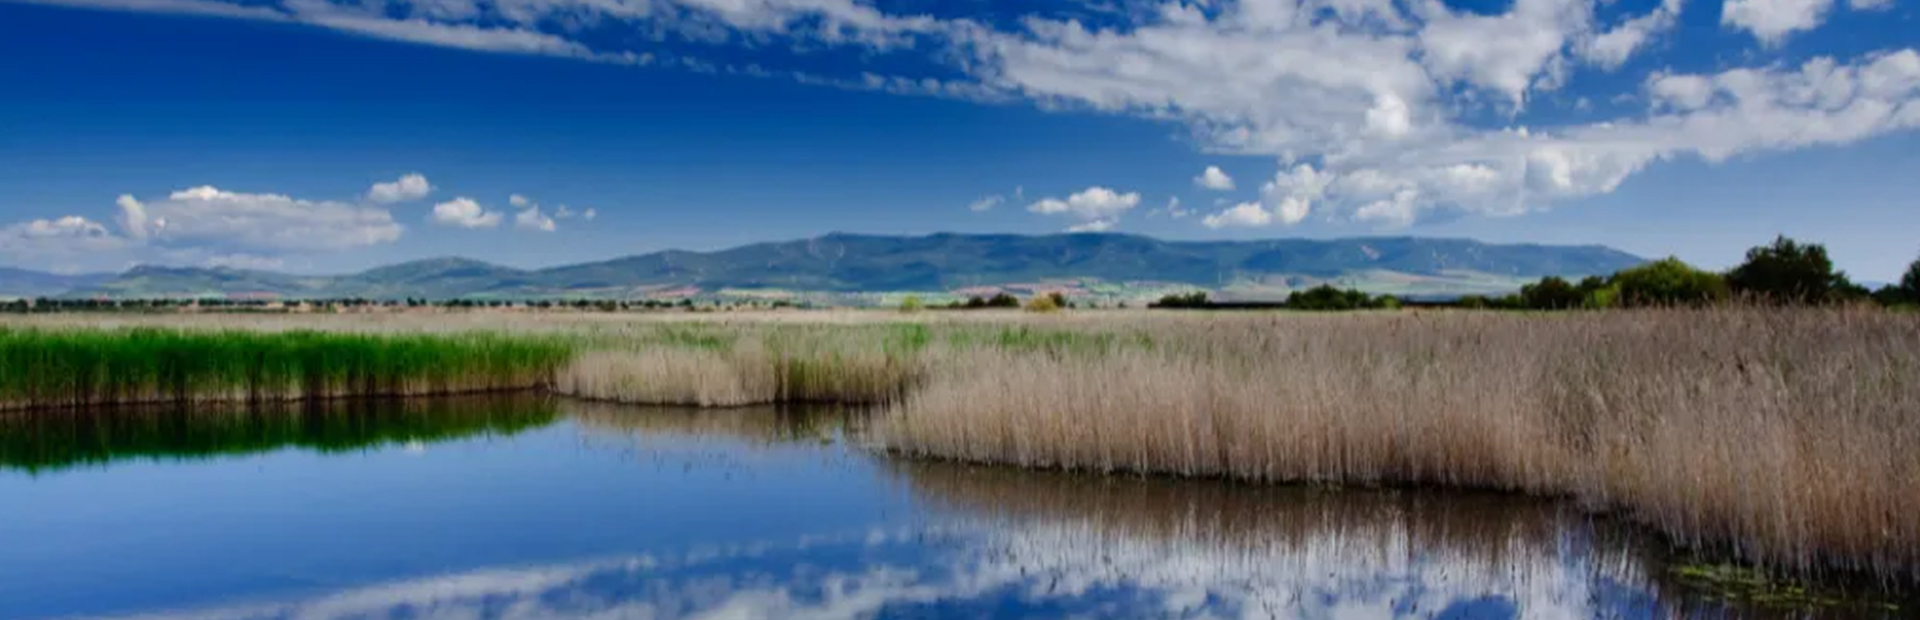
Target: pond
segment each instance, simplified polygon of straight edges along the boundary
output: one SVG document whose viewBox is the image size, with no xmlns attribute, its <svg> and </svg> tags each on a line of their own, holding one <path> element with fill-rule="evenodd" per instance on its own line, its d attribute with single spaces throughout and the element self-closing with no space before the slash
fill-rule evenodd
<svg viewBox="0 0 1920 620">
<path fill-rule="evenodd" d="M 1336 618 L 1735 617 L 1774 614 L 1748 604 L 1716 602 L 1728 592 L 1692 587 L 1701 577 L 1738 582 L 1709 568 L 1672 565 L 1653 540 L 1557 503 L 1502 495 L 1399 490 L 1354 490 L 1038 472 L 900 460 L 878 453 L 862 438 L 860 416 L 835 410 L 644 408 L 524 397 L 344 403 L 297 409 L 49 413 L 0 415 L 0 618 L 377 618 L 1134 617 Z M 1782 616 L 1898 615 L 1884 606 L 1789 611 Z"/>
</svg>

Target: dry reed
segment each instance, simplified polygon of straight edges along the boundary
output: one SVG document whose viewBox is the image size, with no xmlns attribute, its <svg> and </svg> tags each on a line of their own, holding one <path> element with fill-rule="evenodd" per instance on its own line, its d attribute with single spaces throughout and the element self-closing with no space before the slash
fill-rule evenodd
<svg viewBox="0 0 1920 620">
<path fill-rule="evenodd" d="M 933 367 L 924 385 L 890 408 L 878 428 L 886 445 L 904 454 L 1026 466 L 1228 477 L 1247 480 L 1452 485 L 1570 496 L 1593 509 L 1618 509 L 1687 545 L 1727 546 L 1742 557 L 1798 572 L 1837 567 L 1912 579 L 1920 556 L 1920 366 L 1920 320 L 1877 312 L 1743 309 L 1639 311 L 1548 316 L 1456 313 L 1238 317 L 1158 325 L 1154 346 L 1086 356 L 1046 356 L 987 348 L 964 351 Z"/>
</svg>

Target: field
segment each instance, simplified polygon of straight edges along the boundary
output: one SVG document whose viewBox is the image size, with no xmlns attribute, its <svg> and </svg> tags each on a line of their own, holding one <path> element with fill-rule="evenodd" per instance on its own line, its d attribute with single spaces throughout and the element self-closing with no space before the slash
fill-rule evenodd
<svg viewBox="0 0 1920 620">
<path fill-rule="evenodd" d="M 301 338 L 545 344 L 565 350 L 565 357 L 526 382 L 577 397 L 616 402 L 720 406 L 803 401 L 867 405 L 876 411 L 867 440 L 899 455 L 1034 467 L 1354 485 L 1424 485 L 1492 489 L 1564 497 L 1589 510 L 1616 512 L 1665 534 L 1680 545 L 1722 551 L 1786 572 L 1855 571 L 1908 583 L 1920 572 L 1920 360 L 1920 318 L 1869 309 L 1720 309 L 1541 314 L 1408 311 L 1352 314 L 1131 312 L 961 313 L 817 312 L 629 315 L 472 313 L 352 316 L 58 315 L 10 319 L 0 345 L 0 386 L 15 386 L 24 361 L 9 348 L 51 330 L 72 341 L 101 328 L 170 327 L 195 335 L 207 330 L 292 331 Z"/>
</svg>

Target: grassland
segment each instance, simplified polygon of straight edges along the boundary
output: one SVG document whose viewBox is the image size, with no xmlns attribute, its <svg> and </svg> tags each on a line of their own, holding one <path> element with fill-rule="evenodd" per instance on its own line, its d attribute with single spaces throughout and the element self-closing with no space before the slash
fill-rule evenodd
<svg viewBox="0 0 1920 620">
<path fill-rule="evenodd" d="M 575 352 L 550 371 L 554 392 L 609 402 L 718 406 L 801 401 L 871 405 L 877 410 L 870 439 L 891 454 L 1030 467 L 1353 485 L 1425 485 L 1505 490 L 1557 497 L 1643 523 L 1686 547 L 1724 552 L 1787 572 L 1857 571 L 1911 584 L 1920 573 L 1920 367 L 1920 317 L 1862 309 L 1721 309 L 1544 314 L 1404 311 L 1334 315 L 1125 312 L 899 314 L 864 312 L 620 316 L 480 314 L 227 318 L 193 316 L 102 318 L 62 316 L 15 320 L 48 331 L 102 323 L 183 329 L 313 330 L 357 338 L 536 339 Z"/>
</svg>

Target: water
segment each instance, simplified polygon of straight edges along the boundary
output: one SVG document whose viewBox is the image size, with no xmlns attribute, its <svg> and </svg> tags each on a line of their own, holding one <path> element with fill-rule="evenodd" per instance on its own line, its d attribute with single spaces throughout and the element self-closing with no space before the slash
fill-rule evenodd
<svg viewBox="0 0 1920 620">
<path fill-rule="evenodd" d="M 593 618 L 914 617 L 1555 618 L 1773 615 L 1747 605 L 1724 607 L 1689 582 L 1646 538 L 1553 503 L 1506 496 L 1243 486 L 1216 482 L 1086 476 L 903 461 L 864 448 L 857 416 L 765 408 L 715 411 L 625 407 L 525 398 L 338 405 L 324 410 L 76 413 L 0 416 L 0 618 Z M 1874 615 L 1857 608 L 1823 608 L 1784 615 Z"/>
</svg>

